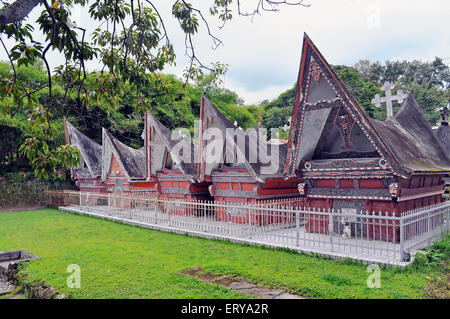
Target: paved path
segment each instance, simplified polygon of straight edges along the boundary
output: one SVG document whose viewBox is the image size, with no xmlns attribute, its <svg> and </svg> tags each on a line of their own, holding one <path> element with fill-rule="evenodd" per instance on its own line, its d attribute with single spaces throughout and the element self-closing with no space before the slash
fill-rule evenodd
<svg viewBox="0 0 450 319">
<path fill-rule="evenodd" d="M 230 276 L 225 276 L 217 274 L 201 274 L 202 268 L 194 268 L 180 272 L 183 274 L 188 276 L 192 276 L 204 281 L 222 286 L 228 287 L 232 290 L 242 293 L 250 295 L 255 296 L 262 299 L 305 299 L 304 297 L 294 294 L 292 294 L 284 290 L 280 289 L 275 289 L 264 287 L 260 287 L 243 279 L 237 278 Z"/>
</svg>

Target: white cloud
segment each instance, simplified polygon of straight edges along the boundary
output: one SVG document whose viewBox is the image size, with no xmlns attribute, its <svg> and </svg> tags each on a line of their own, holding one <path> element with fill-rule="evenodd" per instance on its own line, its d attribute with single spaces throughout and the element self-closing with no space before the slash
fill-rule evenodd
<svg viewBox="0 0 450 319">
<path fill-rule="evenodd" d="M 271 100 L 277 98 L 279 95 L 292 87 L 292 85 L 286 86 L 278 86 L 274 85 L 264 87 L 263 89 L 249 90 L 244 86 L 237 83 L 231 78 L 225 77 L 224 83 L 224 87 L 225 87 L 233 91 L 238 92 L 240 97 L 242 97 L 247 105 L 257 105 L 264 100 L 268 99 Z"/>
</svg>

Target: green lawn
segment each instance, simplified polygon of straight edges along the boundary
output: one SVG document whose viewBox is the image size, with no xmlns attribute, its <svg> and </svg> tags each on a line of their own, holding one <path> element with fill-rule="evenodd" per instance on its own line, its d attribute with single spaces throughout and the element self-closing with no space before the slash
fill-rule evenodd
<svg viewBox="0 0 450 319">
<path fill-rule="evenodd" d="M 26 250 L 42 257 L 25 265 L 21 272 L 28 276 L 27 281 L 44 281 L 62 293 L 70 294 L 73 298 L 249 298 L 223 287 L 178 274 L 182 270 L 197 267 L 201 267 L 210 272 L 236 275 L 275 288 L 280 288 L 312 298 L 423 298 L 423 291 L 427 284 L 426 273 L 413 270 L 381 269 L 381 289 L 369 289 L 366 284 L 368 274 L 364 265 L 348 264 L 295 253 L 241 245 L 149 230 L 94 218 L 70 214 L 52 209 L 44 209 L 39 211 L 0 213 L 0 250 Z M 81 289 L 70 289 L 66 287 L 67 267 L 71 264 L 78 264 L 81 268 Z"/>
</svg>

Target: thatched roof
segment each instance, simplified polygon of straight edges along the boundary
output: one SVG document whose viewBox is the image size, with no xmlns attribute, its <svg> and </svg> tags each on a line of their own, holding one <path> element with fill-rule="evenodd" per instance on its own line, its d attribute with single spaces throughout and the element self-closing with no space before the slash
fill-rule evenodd
<svg viewBox="0 0 450 319">
<path fill-rule="evenodd" d="M 83 161 L 85 165 L 81 165 L 81 167 L 73 168 L 73 172 L 79 177 L 88 178 L 93 178 L 97 177 L 101 175 L 102 167 L 102 149 L 101 145 L 90 139 L 76 128 L 68 121 L 64 117 L 65 125 L 65 129 L 66 139 L 67 143 L 79 150 Z"/>
<path fill-rule="evenodd" d="M 114 155 L 129 179 L 142 179 L 146 177 L 145 166 L 145 157 L 144 148 L 136 149 L 130 147 L 124 144 L 110 134 L 107 130 L 103 128 L 103 161 L 102 178 L 104 179 L 110 168 L 112 155 Z"/>
<path fill-rule="evenodd" d="M 410 93 L 402 106 L 395 116 L 383 122 L 372 119 L 370 120 L 375 129 L 396 160 L 403 169 L 412 172 L 421 172 L 450 171 L 450 160 L 441 146 L 426 118 L 423 111 L 419 106 L 413 96 Z"/>
</svg>

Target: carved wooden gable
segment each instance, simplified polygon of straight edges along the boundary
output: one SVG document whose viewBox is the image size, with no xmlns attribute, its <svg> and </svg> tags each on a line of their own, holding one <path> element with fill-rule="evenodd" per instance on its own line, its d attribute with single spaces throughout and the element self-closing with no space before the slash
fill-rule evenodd
<svg viewBox="0 0 450 319">
<path fill-rule="evenodd" d="M 296 175 L 301 163 L 306 161 L 326 159 L 334 159 L 365 158 L 382 159 L 386 164 L 386 168 L 401 174 L 400 167 L 369 121 L 340 80 L 306 34 L 305 34 L 300 68 L 290 134 L 288 145 L 288 149 L 285 172 L 285 177 L 291 177 Z"/>
<path fill-rule="evenodd" d="M 146 169 L 149 180 L 153 180 L 156 176 L 157 172 L 162 170 L 165 168 L 171 168 L 172 162 L 169 153 L 165 144 L 163 143 L 161 135 L 155 123 L 151 122 L 148 113 L 146 114 L 145 133 L 146 163 L 147 167 Z"/>
<path fill-rule="evenodd" d="M 225 148 L 223 148 L 221 157 L 219 161 L 206 160 L 208 147 L 208 143 L 211 143 L 207 139 L 205 135 L 207 131 L 214 128 L 220 130 L 221 132 L 225 132 L 228 123 L 220 118 L 218 112 L 208 99 L 203 95 L 201 100 L 200 119 L 200 127 L 198 163 L 198 174 L 197 179 L 202 182 L 206 177 L 211 175 L 212 171 L 220 167 L 224 162 L 224 154 Z"/>
<path fill-rule="evenodd" d="M 344 107 L 340 101 L 336 101 L 331 108 L 329 115 L 313 155 L 312 159 L 356 158 L 377 158 L 381 156 L 370 142 L 368 138 L 356 121 Z"/>
<path fill-rule="evenodd" d="M 228 166 L 234 167 L 234 163 L 246 170 L 256 179 L 257 175 L 252 165 L 248 162 L 249 154 L 249 136 L 239 129 L 232 123 L 203 95 L 200 114 L 201 127 L 199 139 L 200 141 L 200 149 L 198 161 L 198 180 L 203 181 L 207 177 L 211 175 L 213 171 Z M 215 143 L 215 137 L 210 139 L 205 134 L 209 129 L 209 134 L 214 134 L 218 133 L 225 139 L 216 143 L 214 148 L 211 143 Z M 211 154 L 213 149 L 219 152 L 219 155 Z M 244 137 L 244 143 L 238 142 L 238 134 L 241 142 Z"/>
<path fill-rule="evenodd" d="M 179 135 L 177 139 L 167 127 L 166 127 L 152 115 L 150 111 L 147 111 L 146 116 L 146 127 L 148 127 L 146 147 L 147 155 L 147 162 L 151 167 L 146 169 L 151 172 L 152 176 L 157 175 L 157 172 L 164 170 L 173 170 L 181 172 L 184 176 L 192 182 L 194 182 L 194 177 L 197 173 L 197 169 L 195 161 L 195 155 L 197 154 L 197 150 L 190 138 L 184 139 Z"/>
</svg>

